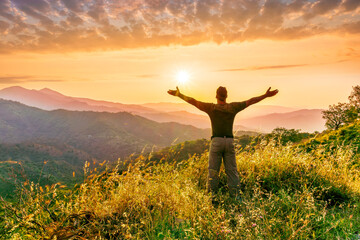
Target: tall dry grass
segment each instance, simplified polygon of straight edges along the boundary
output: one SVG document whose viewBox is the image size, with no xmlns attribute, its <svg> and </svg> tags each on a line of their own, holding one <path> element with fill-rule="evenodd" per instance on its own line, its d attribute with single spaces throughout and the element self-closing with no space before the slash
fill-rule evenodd
<svg viewBox="0 0 360 240">
<path fill-rule="evenodd" d="M 324 149 L 318 149 L 314 152 L 306 153 L 291 146 L 276 146 L 274 142 L 258 144 L 254 149 L 237 153 L 237 160 L 241 181 L 242 201 L 231 198 L 226 188 L 226 176 L 223 169 L 220 174 L 220 192 L 215 196 L 219 203 L 216 207 L 212 205 L 211 196 L 206 190 L 207 166 L 208 152 L 179 163 L 168 162 L 150 165 L 141 157 L 125 171 L 119 171 L 121 163 L 115 169 L 98 174 L 90 173 L 84 182 L 73 189 L 67 189 L 58 184 L 44 188 L 30 183 L 20 188 L 18 202 L 1 202 L 0 236 L 4 239 L 184 239 L 355 239 L 360 228 L 360 217 L 359 206 L 360 186 L 359 159 L 348 149 L 340 148 L 331 154 L 324 154 Z"/>
</svg>

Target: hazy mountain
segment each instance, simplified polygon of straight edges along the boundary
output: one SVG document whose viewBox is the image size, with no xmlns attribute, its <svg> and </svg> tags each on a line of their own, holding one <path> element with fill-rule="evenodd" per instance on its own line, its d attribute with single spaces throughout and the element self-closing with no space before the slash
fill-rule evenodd
<svg viewBox="0 0 360 240">
<path fill-rule="evenodd" d="M 95 100 L 87 98 L 72 97 L 64 95 L 56 91 L 46 88 L 39 90 L 30 90 L 18 86 L 14 86 L 0 90 L 0 98 L 16 101 L 31 106 L 37 107 L 46 110 L 64 109 L 69 110 L 96 111 L 119 112 L 124 111 L 129 112 L 149 118 L 149 119 L 161 122 L 167 122 L 176 120 L 176 117 L 181 117 L 181 123 L 189 124 L 193 120 L 197 120 L 201 119 L 201 116 L 206 116 L 206 114 L 195 107 L 186 103 L 173 103 L 163 102 L 159 103 L 133 104 L 125 104 L 99 100 Z M 249 107 L 244 113 L 239 114 L 239 118 L 247 118 L 274 113 L 281 113 L 290 112 L 301 109 L 278 106 L 268 105 L 258 105 L 260 104 Z M 200 124 L 194 123 L 198 127 L 204 123 L 202 121 Z M 203 117 L 202 120 L 207 119 Z M 165 112 L 168 114 L 163 114 Z"/>
<path fill-rule="evenodd" d="M 126 112 L 112 113 L 105 112 L 75 111 L 58 110 L 48 111 L 26 106 L 22 104 L 5 100 L 0 100 L 0 143 L 16 143 L 27 142 L 48 143 L 55 144 L 60 142 L 84 151 L 97 158 L 101 158 L 111 160 L 126 156 L 132 153 L 141 151 L 146 145 L 150 149 L 154 146 L 161 147 L 168 146 L 173 143 L 202 138 L 208 138 L 210 135 L 209 131 L 196 128 L 192 126 L 175 123 L 159 123 Z"/>
<path fill-rule="evenodd" d="M 297 111 L 302 109 L 299 108 L 287 107 L 272 105 L 261 105 L 261 103 L 259 104 L 252 105 L 244 110 L 244 112 L 240 112 L 238 115 L 238 119 L 244 119 L 251 118 L 255 117 L 262 116 L 275 113 L 287 113 Z"/>
<path fill-rule="evenodd" d="M 199 110 L 195 107 L 187 103 L 170 103 L 162 102 L 160 103 L 150 103 L 142 104 L 142 106 L 164 111 L 165 113 L 157 113 L 143 114 L 142 116 L 146 117 L 155 121 L 164 122 L 168 120 L 179 122 L 185 124 L 190 124 L 202 128 L 210 128 L 211 126 L 210 121 L 206 113 Z M 261 105 L 257 104 L 251 106 L 240 112 L 236 116 L 234 124 L 238 130 L 245 131 L 258 131 L 262 130 L 257 120 L 254 124 L 248 123 L 248 119 L 259 117 L 265 117 L 269 114 L 280 113 L 288 113 L 301 110 L 302 109 L 296 108 L 287 107 L 272 105 Z M 325 128 L 322 124 L 320 127 L 316 125 L 315 129 L 319 131 Z M 318 115 L 318 117 L 315 122 L 317 123 L 322 122 L 322 117 Z M 294 128 L 301 128 L 305 125 L 299 121 L 300 125 L 299 125 Z M 287 122 L 287 116 L 283 115 L 284 119 L 280 121 Z M 270 123 L 269 127 L 273 126 Z"/>
<path fill-rule="evenodd" d="M 36 107 L 47 110 L 53 110 L 58 109 L 88 111 L 105 112 L 110 112 L 114 113 L 127 111 L 160 123 L 171 122 L 176 122 L 197 127 L 206 129 L 211 127 L 209 118 L 206 114 L 195 107 L 187 103 L 169 103 L 165 102 L 159 103 L 148 103 L 139 105 L 133 104 L 126 104 L 95 100 L 85 98 L 69 97 L 50 89 L 46 88 L 39 90 L 30 90 L 20 87 L 11 87 L 0 90 L 0 98 L 17 101 L 27 105 Z M 261 105 L 257 104 L 251 106 L 238 114 L 235 120 L 236 129 L 246 131 L 251 130 L 264 131 L 269 132 L 275 127 L 280 126 L 288 128 L 302 129 L 304 131 L 320 131 L 324 129 L 324 120 L 319 112 L 309 111 L 305 109 L 301 109 L 269 105 Z M 297 114 L 298 111 L 302 111 Z"/>
<path fill-rule="evenodd" d="M 126 104 L 95 100 L 85 98 L 69 97 L 47 88 L 39 90 L 30 90 L 16 86 L 15 87 L 11 87 L 0 90 L 0 98 L 15 101 L 31 106 L 40 108 L 46 110 L 53 110 L 60 109 L 85 111 L 108 112 L 130 112 L 137 115 L 142 116 L 154 121 L 161 122 L 176 122 L 202 128 L 210 128 L 210 122 L 205 115 L 193 114 L 183 111 L 180 113 L 176 111 L 167 113 L 163 112 L 162 109 L 155 109 L 134 104 Z M 191 106 L 189 107 L 199 111 L 195 107 Z"/>
<path fill-rule="evenodd" d="M 287 113 L 276 113 L 245 119 L 239 121 L 243 126 L 258 130 L 264 132 L 271 132 L 274 128 L 279 127 L 283 127 L 289 129 L 300 129 L 307 132 L 321 131 L 325 129 L 325 121 L 322 117 L 322 109 L 303 109 L 301 110 L 295 111 Z"/>
<path fill-rule="evenodd" d="M 251 106 L 239 114 L 237 118 L 249 118 L 257 116 L 265 115 L 273 113 L 283 113 L 295 111 L 301 108 L 295 108 L 287 107 L 272 105 L 265 105 L 257 104 Z M 154 109 L 165 112 L 172 112 L 185 111 L 187 112 L 206 116 L 206 113 L 199 110 L 195 107 L 186 103 L 177 103 L 163 102 L 158 103 L 152 103 L 140 104 L 142 106 Z"/>
<path fill-rule="evenodd" d="M 304 131 L 321 131 L 325 129 L 321 113 L 322 110 L 311 110 L 294 108 L 271 105 L 261 105 L 257 104 L 249 107 L 237 114 L 234 125 L 234 130 L 247 131 L 270 132 L 275 128 L 279 126 L 289 128 L 301 129 Z M 202 128 L 211 127 L 210 121 L 207 115 L 199 110 L 195 107 L 186 103 L 170 103 L 163 102 L 159 103 L 153 103 L 141 104 L 143 106 L 166 111 L 166 113 L 154 113 L 142 115 L 150 119 L 161 122 L 165 122 L 169 119 L 186 124 L 190 124 Z M 180 109 L 187 110 L 185 111 L 177 111 Z"/>
<path fill-rule="evenodd" d="M 208 116 L 207 115 L 203 115 L 190 113 L 186 111 L 174 111 L 176 112 L 172 112 L 150 113 L 144 113 L 140 115 L 142 116 L 152 120 L 159 122 L 177 122 L 183 124 L 192 125 L 199 128 L 210 128 L 211 126 L 210 120 Z"/>
<path fill-rule="evenodd" d="M 195 114 L 202 115 L 206 116 L 206 114 L 195 107 L 185 102 L 179 103 L 163 102 L 159 102 L 161 103 L 149 103 L 141 104 L 141 106 L 158 110 L 158 111 L 167 112 L 173 112 L 184 111 Z"/>
<path fill-rule="evenodd" d="M 211 126 L 208 116 L 193 106 L 186 103 L 172 104 L 171 102 L 167 108 L 168 103 L 138 105 L 134 104 L 126 104 L 95 100 L 85 98 L 69 97 L 50 89 L 46 88 L 39 90 L 31 90 L 16 86 L 0 90 L 0 98 L 15 101 L 31 106 L 40 108 L 46 110 L 54 110 L 59 109 L 85 111 L 108 112 L 129 112 L 149 119 L 160 123 L 171 122 L 177 122 L 182 124 L 191 125 L 200 128 L 210 128 Z M 193 112 L 197 112 L 197 114 L 185 111 L 184 109 L 189 110 Z M 239 127 L 242 130 L 247 130 L 249 129 Z M 169 108 L 173 110 L 168 112 Z M 151 108 L 152 105 L 154 109 Z"/>
<path fill-rule="evenodd" d="M 79 98 L 66 96 L 60 93 L 47 88 L 39 90 L 31 90 L 23 88 L 18 86 L 14 86 L 0 90 L 0 98 L 8 100 L 17 101 L 24 104 L 31 106 L 40 108 L 46 110 L 64 109 L 67 110 L 95 111 L 102 112 L 104 111 L 109 112 L 121 112 L 123 111 L 137 113 L 147 113 L 156 112 L 155 110 L 138 105 L 130 104 L 125 104 L 94 100 L 85 98 Z"/>
</svg>

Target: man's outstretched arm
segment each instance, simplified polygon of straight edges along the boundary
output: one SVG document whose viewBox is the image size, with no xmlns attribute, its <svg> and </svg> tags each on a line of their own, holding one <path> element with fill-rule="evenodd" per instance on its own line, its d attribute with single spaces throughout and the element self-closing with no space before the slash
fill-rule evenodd
<svg viewBox="0 0 360 240">
<path fill-rule="evenodd" d="M 180 98 L 189 103 L 193 105 L 198 108 L 198 109 L 207 113 L 210 109 L 212 104 L 210 103 L 206 103 L 199 101 L 195 100 L 195 99 L 184 95 L 180 93 L 180 91 L 177 86 L 176 89 L 177 90 L 168 90 L 168 93 L 171 95 L 180 97 Z"/>
<path fill-rule="evenodd" d="M 270 89 L 272 88 L 270 87 L 265 94 L 262 95 L 257 97 L 254 97 L 246 101 L 246 107 L 250 106 L 251 105 L 259 102 L 268 97 L 271 97 L 276 95 L 279 91 L 277 89 L 272 91 Z"/>
<path fill-rule="evenodd" d="M 176 86 L 176 90 L 168 90 L 168 93 L 171 95 L 180 97 L 180 98 L 189 103 L 197 107 L 197 105 L 198 101 L 193 98 L 186 96 L 181 93 L 180 92 L 179 88 L 177 87 Z"/>
</svg>

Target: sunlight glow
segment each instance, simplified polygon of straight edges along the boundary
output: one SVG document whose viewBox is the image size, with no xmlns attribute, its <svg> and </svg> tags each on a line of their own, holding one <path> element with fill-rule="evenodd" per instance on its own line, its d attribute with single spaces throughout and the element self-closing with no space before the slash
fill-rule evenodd
<svg viewBox="0 0 360 240">
<path fill-rule="evenodd" d="M 185 84 L 189 81 L 190 77 L 189 73 L 187 71 L 181 70 L 183 71 L 179 71 L 177 74 L 177 80 L 179 84 Z"/>
</svg>

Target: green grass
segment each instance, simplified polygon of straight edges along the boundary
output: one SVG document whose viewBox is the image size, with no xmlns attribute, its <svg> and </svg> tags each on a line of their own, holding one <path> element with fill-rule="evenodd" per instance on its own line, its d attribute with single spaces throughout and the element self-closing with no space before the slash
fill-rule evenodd
<svg viewBox="0 0 360 240">
<path fill-rule="evenodd" d="M 217 206 L 212 206 L 211 197 L 206 190 L 208 152 L 194 156 L 184 161 L 171 163 L 167 162 L 154 165 L 147 165 L 147 159 L 139 157 L 137 162 L 121 173 L 116 169 L 99 174 L 85 169 L 88 175 L 87 180 L 73 189 L 64 188 L 60 185 L 41 187 L 30 183 L 20 188 L 17 202 L 1 202 L 0 235 L 4 239 L 189 239 L 356 239 L 360 226 L 359 198 L 360 194 L 360 173 L 358 169 L 359 157 L 353 153 L 351 148 L 337 148 L 328 153 L 320 147 L 310 152 L 306 152 L 289 145 L 278 146 L 272 142 L 266 144 L 262 142 L 250 151 L 242 151 L 237 154 L 237 162 L 241 179 L 242 201 L 240 202 L 230 197 L 226 188 L 226 175 L 222 169 L 220 176 L 221 190 L 216 197 L 219 202 Z M 118 170 L 123 167 L 119 163 Z"/>
<path fill-rule="evenodd" d="M 312 151 L 318 149 L 326 150 L 324 152 L 332 152 L 330 151 L 335 150 L 340 146 L 347 146 L 351 145 L 354 152 L 358 154 L 360 153 L 360 122 L 359 120 L 349 124 L 341 127 L 337 130 L 329 131 L 330 130 L 325 131 L 319 135 L 304 142 L 301 146 L 305 148 L 308 151 Z"/>
</svg>

